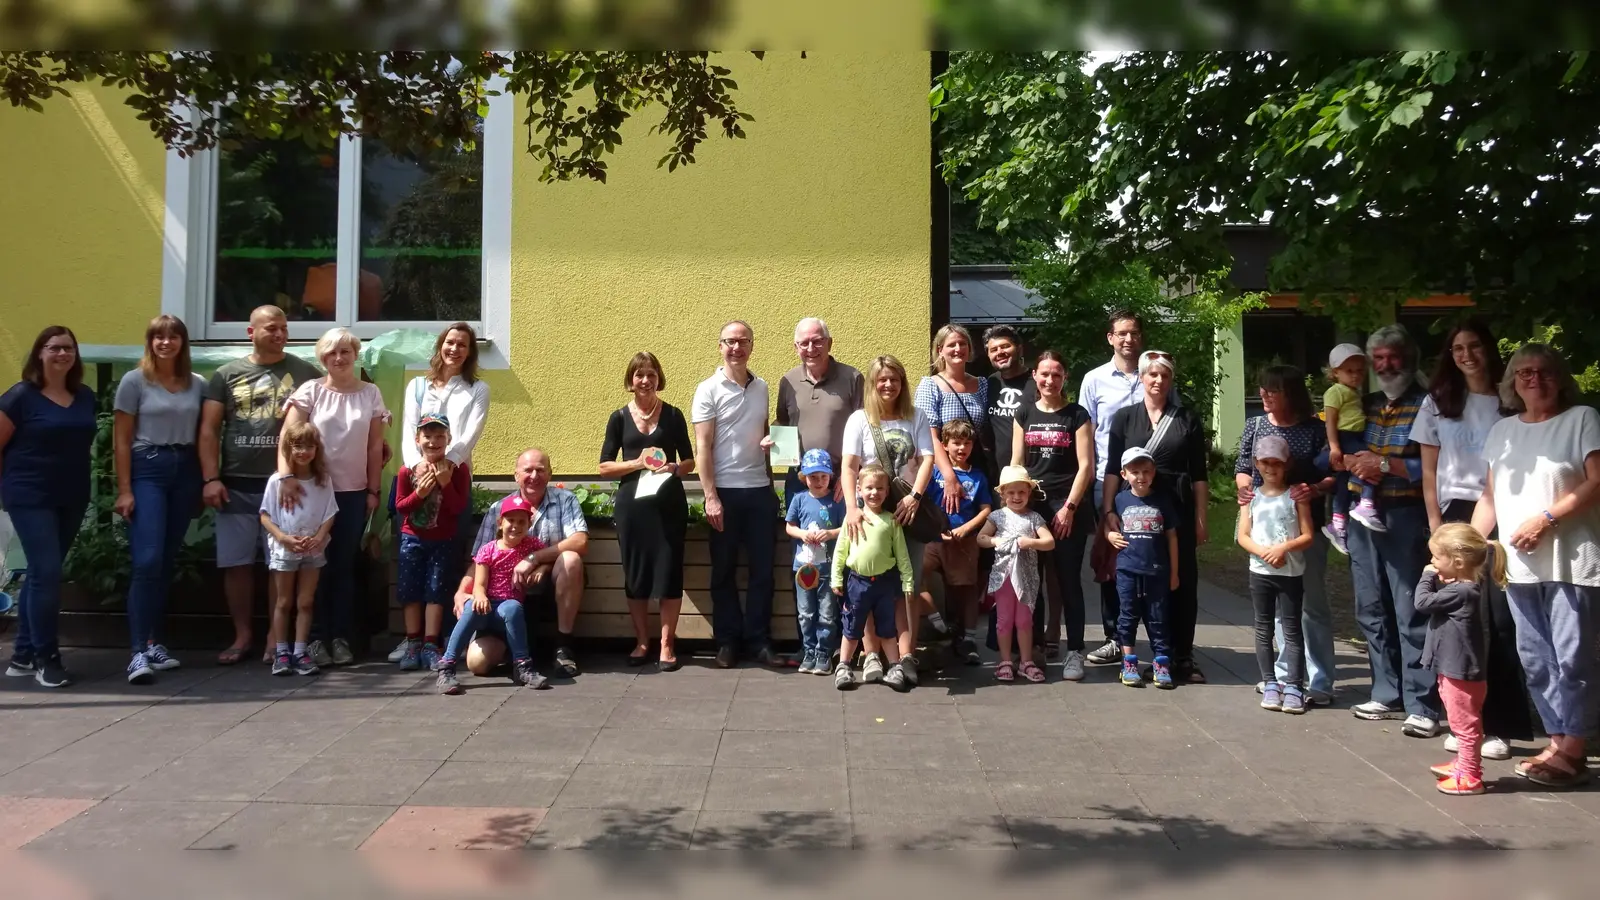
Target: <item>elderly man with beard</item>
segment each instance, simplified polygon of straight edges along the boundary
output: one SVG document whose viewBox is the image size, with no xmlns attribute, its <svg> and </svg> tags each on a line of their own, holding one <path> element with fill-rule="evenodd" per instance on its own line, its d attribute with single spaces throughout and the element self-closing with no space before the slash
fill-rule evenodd
<svg viewBox="0 0 1600 900">
<path fill-rule="evenodd" d="M 1442 732 L 1436 682 L 1421 660 L 1429 616 L 1414 609 L 1413 592 L 1429 559 L 1427 511 L 1423 500 L 1420 448 L 1410 437 L 1413 421 L 1427 394 L 1416 378 L 1417 350 L 1406 331 L 1396 324 L 1373 331 L 1367 342 L 1367 355 L 1380 389 L 1363 397 L 1368 450 L 1347 458 L 1347 466 L 1356 477 L 1379 485 L 1381 518 L 1388 531 L 1380 535 L 1359 525 L 1350 529 L 1349 542 L 1357 622 L 1366 640 L 1372 677 L 1371 699 L 1353 708 L 1356 717 L 1369 720 L 1405 719 L 1401 732 L 1412 737 L 1433 738 Z"/>
</svg>

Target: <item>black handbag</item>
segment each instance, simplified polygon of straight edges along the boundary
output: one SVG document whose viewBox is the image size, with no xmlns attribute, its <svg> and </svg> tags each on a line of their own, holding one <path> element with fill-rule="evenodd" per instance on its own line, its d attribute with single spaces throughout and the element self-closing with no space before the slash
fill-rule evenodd
<svg viewBox="0 0 1600 900">
<path fill-rule="evenodd" d="M 917 511 L 911 522 L 902 527 L 908 539 L 923 543 L 939 542 L 950 529 L 948 515 L 925 493 L 918 501 Z M 914 493 L 913 486 L 897 473 L 891 472 L 887 507 L 893 512 L 904 498 Z M 879 424 L 870 424 L 878 461 L 887 467 L 893 463 Z"/>
</svg>

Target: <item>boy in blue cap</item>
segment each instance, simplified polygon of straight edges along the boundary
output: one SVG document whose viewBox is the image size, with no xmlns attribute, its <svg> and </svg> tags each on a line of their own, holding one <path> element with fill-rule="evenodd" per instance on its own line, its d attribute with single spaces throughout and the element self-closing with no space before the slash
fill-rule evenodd
<svg viewBox="0 0 1600 900">
<path fill-rule="evenodd" d="M 833 466 L 830 454 L 825 449 L 813 448 L 803 455 L 799 472 L 808 490 L 790 498 L 786 519 L 786 531 L 794 540 L 794 565 L 798 627 L 802 644 L 800 673 L 826 675 L 832 672 L 830 664 L 833 651 L 838 645 L 838 605 L 830 588 L 830 563 L 845 513 L 843 502 L 835 499 L 832 487 Z"/>
</svg>

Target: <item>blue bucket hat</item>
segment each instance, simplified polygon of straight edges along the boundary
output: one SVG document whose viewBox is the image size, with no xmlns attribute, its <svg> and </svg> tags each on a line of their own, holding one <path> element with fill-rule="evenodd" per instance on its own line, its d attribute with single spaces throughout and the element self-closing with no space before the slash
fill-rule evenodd
<svg viewBox="0 0 1600 900">
<path fill-rule="evenodd" d="M 814 474 L 833 474 L 833 465 L 831 456 L 825 449 L 815 448 L 805 452 L 801 461 L 800 474 L 805 477 Z"/>
</svg>

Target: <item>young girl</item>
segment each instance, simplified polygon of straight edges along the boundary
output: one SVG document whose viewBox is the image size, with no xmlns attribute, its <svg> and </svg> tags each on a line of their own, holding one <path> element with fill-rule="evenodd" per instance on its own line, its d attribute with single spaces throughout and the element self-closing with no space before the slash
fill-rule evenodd
<svg viewBox="0 0 1600 900">
<path fill-rule="evenodd" d="M 1330 351 L 1328 376 L 1333 383 L 1324 395 L 1324 417 L 1328 440 L 1327 464 L 1336 474 L 1332 519 L 1323 531 L 1339 552 L 1347 553 L 1347 516 L 1355 518 L 1372 531 L 1386 531 L 1377 510 L 1375 485 L 1361 481 L 1361 500 L 1352 510 L 1349 483 L 1352 477 L 1346 468 L 1345 455 L 1368 450 L 1365 431 L 1367 422 L 1362 403 L 1367 374 L 1367 359 L 1361 348 L 1344 342 Z"/>
<path fill-rule="evenodd" d="M 1033 683 L 1043 682 L 1046 676 L 1033 660 L 1033 616 L 1040 589 L 1038 552 L 1054 549 L 1055 540 L 1045 521 L 1029 507 L 1037 484 L 1028 474 L 1026 466 L 1005 466 L 998 479 L 998 489 L 1004 502 L 1003 507 L 992 513 L 978 537 L 978 546 L 995 551 L 995 560 L 989 576 L 986 601 L 996 607 L 997 631 L 1000 659 L 995 671 L 996 680 L 1008 683 L 1014 681 L 1018 671 L 1012 661 L 1013 634 L 1019 646 L 1022 677 Z"/>
<path fill-rule="evenodd" d="M 903 633 L 897 625 L 897 610 L 903 598 L 907 610 L 912 602 L 913 572 L 903 528 L 884 507 L 889 491 L 889 474 L 884 467 L 874 462 L 862 467 L 856 481 L 862 505 L 859 537 L 852 538 L 847 530 L 840 531 L 833 555 L 830 583 L 835 597 L 842 597 L 843 637 L 838 665 L 834 668 L 835 688 L 848 691 L 856 686 L 850 666 L 864 634 L 869 616 L 891 667 L 881 680 L 901 693 L 913 686 L 900 662 Z"/>
<path fill-rule="evenodd" d="M 499 538 L 482 546 L 476 555 L 472 585 L 473 602 L 458 620 L 438 665 L 436 687 L 439 693 L 453 695 L 464 692 L 456 674 L 456 665 L 475 632 L 501 633 L 514 659 L 511 676 L 514 683 L 536 689 L 547 688 L 548 680 L 533 668 L 520 589 L 515 586 L 513 578 L 517 566 L 545 545 L 530 534 L 532 506 L 518 493 L 505 497 L 500 506 Z"/>
<path fill-rule="evenodd" d="M 1487 688 L 1487 611 L 1479 582 L 1488 560 L 1491 545 L 1494 549 L 1490 575 L 1502 587 L 1507 579 L 1505 550 L 1496 542 L 1488 541 L 1468 524 L 1454 523 L 1440 526 L 1429 540 L 1431 559 L 1414 594 L 1415 609 L 1432 615 L 1420 664 L 1436 671 L 1440 697 L 1458 746 L 1455 761 L 1431 767 L 1441 793 L 1456 795 L 1484 793 L 1480 753 L 1482 739 L 1482 710 Z"/>
<path fill-rule="evenodd" d="M 1255 653 L 1263 684 L 1262 708 L 1292 714 L 1304 714 L 1305 653 L 1301 629 L 1305 564 L 1303 552 L 1312 542 L 1310 503 L 1293 501 L 1286 482 L 1290 454 L 1286 440 L 1276 435 L 1260 438 L 1253 447 L 1253 457 L 1262 481 L 1249 505 L 1241 509 L 1236 536 L 1238 545 L 1250 553 L 1249 589 L 1254 609 Z M 1282 626 L 1288 681 L 1280 684 L 1274 675 L 1274 617 Z"/>
<path fill-rule="evenodd" d="M 269 641 L 276 644 L 271 674 L 286 675 L 292 670 L 299 675 L 315 675 L 319 670 L 307 650 L 318 582 L 325 559 L 324 554 L 338 509 L 337 500 L 327 472 L 319 430 L 307 421 L 288 424 L 280 440 L 293 468 L 293 475 L 273 474 L 266 485 L 259 516 L 268 536 L 268 561 L 274 597 Z M 300 504 L 287 510 L 280 501 L 283 482 L 293 479 L 303 492 Z M 291 617 L 294 622 L 294 641 L 291 654 L 289 631 Z"/>
</svg>

